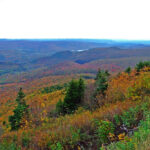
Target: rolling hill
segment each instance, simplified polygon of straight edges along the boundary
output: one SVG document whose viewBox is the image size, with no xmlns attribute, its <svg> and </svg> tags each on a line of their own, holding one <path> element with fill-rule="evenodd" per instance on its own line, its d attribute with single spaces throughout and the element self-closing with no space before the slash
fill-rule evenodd
<svg viewBox="0 0 150 150">
<path fill-rule="evenodd" d="M 11 83 L 15 81 L 22 82 L 33 79 L 37 79 L 41 78 L 45 76 L 58 75 L 72 74 L 83 73 L 91 73 L 95 74 L 99 68 L 106 69 L 112 72 L 118 72 L 123 70 L 129 66 L 133 67 L 137 62 L 141 61 L 150 60 L 150 46 L 148 41 L 124 41 L 102 40 L 75 39 L 69 40 L 0 40 L 0 83 L 2 84 L 7 83 Z"/>
</svg>

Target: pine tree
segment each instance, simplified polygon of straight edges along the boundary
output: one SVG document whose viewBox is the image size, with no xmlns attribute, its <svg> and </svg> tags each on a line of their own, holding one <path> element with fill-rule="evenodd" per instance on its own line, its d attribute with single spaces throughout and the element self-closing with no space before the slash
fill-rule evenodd
<svg viewBox="0 0 150 150">
<path fill-rule="evenodd" d="M 58 112 L 60 114 L 64 114 L 68 113 L 68 114 L 72 113 L 76 110 L 82 99 L 84 95 L 84 88 L 85 90 L 84 82 L 82 78 L 81 77 L 78 81 L 74 80 L 73 80 L 69 83 L 69 87 L 68 88 L 63 102 L 59 100 L 59 101 L 56 106 L 56 112 Z"/>
<path fill-rule="evenodd" d="M 26 103 L 24 99 L 25 95 L 22 90 L 22 88 L 20 88 L 16 99 L 17 105 L 17 107 L 13 110 L 14 114 L 15 115 L 9 116 L 9 121 L 11 126 L 11 130 L 16 130 L 20 128 L 22 124 L 22 122 L 21 122 L 23 118 L 24 116 L 24 118 L 28 118 L 28 105 L 26 105 Z"/>
<path fill-rule="evenodd" d="M 129 68 L 126 68 L 125 72 L 129 74 L 131 73 L 131 67 L 127 67 Z"/>
<path fill-rule="evenodd" d="M 94 103 L 92 104 L 96 105 L 94 107 L 96 108 L 100 106 L 101 102 L 102 99 L 105 98 L 105 93 L 108 87 L 108 79 L 110 75 L 108 71 L 104 71 L 99 69 L 99 70 L 96 76 L 95 81 L 95 87 L 96 85 L 95 91 L 93 95 L 92 100 Z M 100 96 L 98 99 L 97 96 Z"/>
<path fill-rule="evenodd" d="M 64 99 L 64 103 L 65 113 L 71 113 L 75 111 L 73 110 L 75 110 L 77 106 L 76 105 L 77 102 L 79 97 L 78 94 L 78 82 L 74 80 L 72 80 L 69 85 L 66 95 Z"/>
<path fill-rule="evenodd" d="M 96 76 L 96 80 L 95 78 L 96 82 L 96 87 L 95 96 L 99 93 L 103 95 L 105 95 L 105 91 L 107 90 L 108 85 L 107 80 L 108 82 L 108 77 L 110 76 L 109 72 L 106 70 L 107 71 L 99 70 Z"/>
<path fill-rule="evenodd" d="M 84 93 L 85 87 L 84 81 L 81 77 L 78 82 L 78 96 L 77 103 L 80 103 L 83 97 L 84 97 Z"/>
</svg>

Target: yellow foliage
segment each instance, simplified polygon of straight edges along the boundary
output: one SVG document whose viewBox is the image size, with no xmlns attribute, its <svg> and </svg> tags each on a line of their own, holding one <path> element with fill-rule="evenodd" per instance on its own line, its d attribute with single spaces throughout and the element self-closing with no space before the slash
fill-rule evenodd
<svg viewBox="0 0 150 150">
<path fill-rule="evenodd" d="M 116 139 L 115 135 L 111 133 L 109 133 L 109 137 L 110 141 L 115 141 Z"/>
<path fill-rule="evenodd" d="M 32 139 L 31 143 L 37 145 L 38 142 L 39 149 L 44 149 L 47 145 L 48 141 L 49 142 L 55 143 L 59 141 L 64 143 L 68 140 L 72 139 L 72 134 L 70 128 L 79 129 L 83 129 L 87 131 L 90 130 L 94 131 L 93 120 L 94 119 L 102 120 L 108 118 L 112 121 L 114 114 L 120 114 L 124 111 L 129 109 L 129 108 L 137 105 L 140 101 L 131 101 L 132 97 L 127 99 L 128 87 L 135 85 L 134 88 L 135 92 L 139 87 L 150 88 L 149 84 L 144 84 L 143 78 L 146 82 L 150 76 L 150 72 L 144 72 L 137 76 L 135 76 L 133 72 L 129 75 L 123 72 L 119 77 L 111 78 L 108 89 L 106 93 L 106 98 L 107 102 L 112 102 L 108 104 L 103 106 L 102 106 L 94 111 L 86 110 L 81 107 L 74 113 L 75 114 L 62 116 L 55 118 L 51 118 L 47 115 L 55 109 L 56 104 L 59 99 L 64 99 L 64 94 L 63 90 L 45 94 L 42 94 L 38 91 L 33 92 L 35 93 L 30 94 L 25 98 L 30 107 L 31 111 L 31 121 L 23 120 L 23 128 L 17 131 L 9 132 L 10 128 L 4 128 L 6 129 L 2 137 L 3 138 L 12 137 L 9 139 L 13 139 L 14 135 L 18 136 L 17 144 L 19 145 L 21 142 L 21 137 L 24 131 L 31 134 Z M 0 112 L 2 115 L 0 118 L 1 125 L 3 121 L 8 121 L 8 116 L 13 113 L 12 111 L 15 105 L 15 104 L 11 103 L 14 105 L 8 107 L 4 105 L 2 105 Z M 115 135 L 109 132 L 109 137 L 111 141 L 115 141 Z M 125 133 L 121 133 L 123 134 L 118 135 L 119 140 L 125 140 Z M 139 95 L 133 95 L 133 99 L 136 100 L 140 98 Z M 79 150 L 82 148 L 78 146 L 77 149 Z M 126 101 L 117 101 L 124 99 Z"/>
<path fill-rule="evenodd" d="M 44 102 L 43 104 L 42 102 L 41 105 L 44 109 L 45 105 Z"/>
<path fill-rule="evenodd" d="M 119 140 L 124 140 L 125 136 L 125 133 L 122 133 L 118 135 Z"/>
</svg>

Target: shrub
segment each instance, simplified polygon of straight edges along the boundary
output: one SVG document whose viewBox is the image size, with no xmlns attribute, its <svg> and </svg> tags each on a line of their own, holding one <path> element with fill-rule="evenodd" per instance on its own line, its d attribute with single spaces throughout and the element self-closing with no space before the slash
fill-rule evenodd
<svg viewBox="0 0 150 150">
<path fill-rule="evenodd" d="M 133 108 L 131 108 L 127 111 L 123 112 L 122 115 L 114 115 L 114 123 L 118 126 L 119 124 L 119 126 L 123 124 L 127 127 L 129 128 L 133 128 L 133 127 L 137 126 L 140 120 L 143 119 L 143 115 L 148 111 L 148 108 L 149 104 L 147 103 L 143 103 L 145 104 L 142 104 Z"/>
<path fill-rule="evenodd" d="M 136 125 L 137 121 L 137 115 L 138 111 L 140 111 L 138 107 L 134 108 L 130 108 L 129 111 L 124 112 L 120 117 L 121 117 L 122 122 L 126 127 L 131 128 L 129 127 L 134 127 Z"/>
<path fill-rule="evenodd" d="M 60 116 L 60 114 L 64 114 L 64 105 L 62 101 L 61 102 L 61 98 L 56 105 L 56 111 Z"/>
<path fill-rule="evenodd" d="M 28 134 L 24 133 L 22 135 L 22 146 L 25 147 L 29 147 L 30 140 L 31 140 Z"/>
<path fill-rule="evenodd" d="M 123 141 L 118 141 L 120 142 L 110 144 L 107 148 L 109 150 L 136 150 L 134 149 L 139 150 L 144 150 L 149 149 L 149 145 L 150 133 L 150 114 L 148 111 L 146 114 L 146 119 L 145 121 L 141 121 L 140 124 L 139 129 L 135 132 L 134 133 L 132 137 L 130 138 L 126 137 Z M 101 148 L 99 149 L 103 150 L 105 149 Z"/>
<path fill-rule="evenodd" d="M 68 85 L 66 83 L 62 85 L 55 85 L 48 87 L 46 87 L 40 91 L 44 94 L 45 93 L 51 93 L 58 90 L 62 90 L 62 89 L 67 87 Z"/>
<path fill-rule="evenodd" d="M 71 127 L 71 133 L 72 135 L 70 143 L 72 145 L 78 144 L 77 143 L 80 139 L 80 129 L 77 129 L 77 130 Z"/>
<path fill-rule="evenodd" d="M 141 72 L 139 71 L 145 67 L 150 67 L 150 61 L 146 61 L 142 62 L 143 61 L 139 62 L 140 63 L 136 64 L 136 67 L 135 67 L 137 71 L 137 72 Z"/>
<path fill-rule="evenodd" d="M 50 146 L 51 150 L 63 150 L 63 147 L 60 142 L 57 142 L 57 143 Z"/>
<path fill-rule="evenodd" d="M 150 78 L 149 74 L 141 74 L 135 82 L 135 84 L 131 87 L 128 89 L 128 97 L 133 99 L 134 100 L 140 99 L 143 100 L 144 98 L 145 97 L 150 95 Z"/>
<path fill-rule="evenodd" d="M 22 148 L 18 147 L 17 146 L 14 142 L 10 143 L 7 142 L 7 140 L 5 140 L 1 142 L 0 145 L 0 150 L 22 150 L 20 149 Z"/>
<path fill-rule="evenodd" d="M 96 121 L 97 127 L 98 125 L 97 132 L 97 136 L 98 134 L 100 144 L 107 143 L 111 142 L 109 140 L 109 134 L 111 134 L 109 133 L 114 134 L 114 132 L 115 128 L 113 123 L 108 121 Z"/>
</svg>

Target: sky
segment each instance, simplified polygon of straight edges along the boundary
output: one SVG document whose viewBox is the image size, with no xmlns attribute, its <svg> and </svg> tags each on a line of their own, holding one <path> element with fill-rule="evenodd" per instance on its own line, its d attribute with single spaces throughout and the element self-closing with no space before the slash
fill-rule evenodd
<svg viewBox="0 0 150 150">
<path fill-rule="evenodd" d="M 111 39 L 146 40 L 150 40 L 150 0 L 0 0 L 0 38 L 20 39 L 34 39 L 61 38 L 74 38 Z"/>
</svg>

